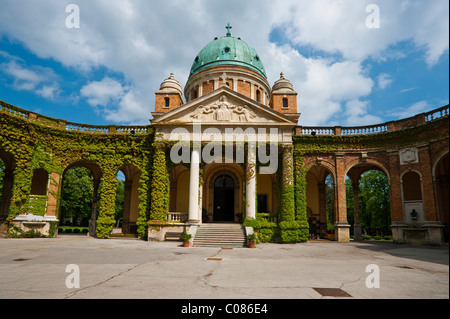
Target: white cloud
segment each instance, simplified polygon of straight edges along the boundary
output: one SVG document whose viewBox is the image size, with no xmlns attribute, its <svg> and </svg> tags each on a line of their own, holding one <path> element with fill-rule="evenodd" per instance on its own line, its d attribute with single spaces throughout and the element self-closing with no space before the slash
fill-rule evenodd
<svg viewBox="0 0 450 319">
<path fill-rule="evenodd" d="M 298 101 L 302 125 L 325 124 L 346 109 L 348 101 L 363 101 L 372 91 L 375 81 L 380 88 L 389 84 L 390 77 L 371 80 L 363 66 L 363 61 L 371 57 L 381 60 L 402 58 L 406 55 L 395 46 L 402 41 L 411 41 L 425 52 L 423 59 L 432 67 L 448 49 L 448 1 L 395 1 L 379 0 L 381 29 L 368 29 L 364 23 L 367 16 L 365 9 L 372 0 L 357 1 L 347 0 L 336 1 L 326 0 L 311 1 L 287 0 L 280 1 L 258 0 L 231 0 L 227 1 L 191 0 L 116 1 L 106 0 L 91 1 L 83 0 L 76 1 L 80 8 L 80 29 L 67 29 L 65 25 L 67 0 L 27 1 L 3 0 L 0 15 L 0 34 L 23 44 L 39 57 L 53 59 L 74 70 L 91 76 L 100 65 L 123 75 L 124 82 L 112 79 L 93 82 L 87 81 L 84 92 L 87 101 L 97 109 L 103 108 L 102 116 L 110 121 L 124 122 L 142 121 L 149 118 L 154 106 L 154 93 L 171 71 L 182 86 L 186 82 L 193 59 L 203 46 L 215 37 L 225 35 L 225 25 L 229 22 L 233 25 L 232 34 L 240 37 L 257 50 L 265 65 L 271 85 L 283 71 L 299 93 Z M 317 57 L 305 57 L 296 50 L 299 45 L 325 51 L 325 56 L 335 53 L 343 56 L 339 60 Z M 291 46 L 278 47 L 269 41 L 269 34 L 275 26 L 285 33 Z M 45 96 L 52 96 L 52 86 L 48 83 L 36 92 Z M 33 86 L 33 80 L 21 82 L 22 86 Z"/>
<path fill-rule="evenodd" d="M 354 1 L 342 1 L 328 0 L 306 1 L 291 0 L 278 7 L 277 21 L 273 23 L 285 29 L 290 40 L 296 45 L 308 45 L 327 52 L 341 53 L 345 58 L 360 61 L 372 57 L 383 60 L 390 57 L 400 57 L 404 55 L 391 47 L 399 42 L 411 40 L 419 47 L 423 47 L 426 53 L 424 58 L 430 66 L 434 65 L 438 60 L 449 48 L 449 1 L 433 0 L 428 1 L 414 0 L 397 1 L 381 0 L 375 2 L 380 10 L 380 28 L 367 28 L 365 21 L 368 14 L 365 10 L 368 4 L 372 4 L 374 0 Z"/>
<path fill-rule="evenodd" d="M 378 86 L 380 89 L 384 89 L 393 81 L 391 76 L 389 74 L 385 73 L 382 73 L 378 75 L 377 80 Z"/>
<path fill-rule="evenodd" d="M 379 117 L 374 115 L 368 114 L 369 108 L 369 101 L 351 100 L 346 103 L 345 108 L 345 114 L 344 112 L 345 118 L 343 124 L 349 126 L 358 126 L 369 125 L 373 124 L 382 123 L 382 119 Z"/>
<path fill-rule="evenodd" d="M 94 81 L 82 87 L 80 91 L 80 96 L 86 98 L 89 105 L 93 106 L 99 114 L 100 114 L 106 119 L 115 122 L 134 122 L 134 124 L 148 124 L 149 115 L 147 112 L 147 108 L 143 106 L 141 98 L 136 88 L 121 84 L 118 80 L 106 77 L 99 81 Z"/>
<path fill-rule="evenodd" d="M 82 87 L 80 91 L 81 96 L 87 98 L 87 102 L 92 106 L 106 106 L 110 103 L 121 99 L 124 95 L 127 89 L 127 88 L 122 86 L 122 84 L 116 80 L 108 77 L 106 77 L 100 81 L 94 81 Z"/>
<path fill-rule="evenodd" d="M 16 62 L 21 60 L 19 59 L 12 59 L 11 61 L 0 64 L 0 71 L 13 79 L 12 87 L 17 90 L 33 91 L 39 95 L 47 99 L 54 99 L 60 92 L 59 86 L 57 82 L 57 76 L 51 69 L 38 66 L 29 66 Z"/>
<path fill-rule="evenodd" d="M 407 118 L 418 114 L 429 110 L 431 106 L 427 101 L 424 100 L 416 102 L 408 107 L 399 109 L 398 110 L 393 112 L 392 115 L 398 118 L 398 119 Z"/>
</svg>

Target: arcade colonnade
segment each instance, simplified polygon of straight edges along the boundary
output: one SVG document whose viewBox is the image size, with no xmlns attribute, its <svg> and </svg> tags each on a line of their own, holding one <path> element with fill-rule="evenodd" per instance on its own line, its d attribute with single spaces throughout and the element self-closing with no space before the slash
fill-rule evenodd
<svg viewBox="0 0 450 319">
<path fill-rule="evenodd" d="M 3 227 L 13 224 L 25 230 L 44 225 L 43 231 L 49 233 L 52 226 L 58 223 L 60 211 L 60 197 L 64 172 L 75 166 L 87 167 L 93 172 L 94 188 L 91 223 L 91 234 L 101 232 L 103 239 L 114 226 L 113 192 L 117 171 L 121 169 L 126 177 L 123 232 L 138 232 L 142 238 L 150 220 L 160 219 L 166 223 L 177 222 L 186 226 L 203 222 L 214 222 L 217 206 L 215 189 L 223 186 L 222 193 L 230 194 L 234 213 L 229 222 L 240 222 L 244 219 L 257 217 L 259 204 L 264 205 L 278 223 L 290 220 L 311 220 L 318 234 L 324 234 L 324 182 L 327 175 L 331 175 L 334 183 L 335 227 L 335 241 L 349 242 L 349 225 L 347 219 L 345 180 L 347 175 L 354 185 L 354 201 L 358 199 L 358 181 L 363 172 L 373 169 L 382 170 L 388 178 L 393 238 L 400 243 L 440 244 L 448 238 L 448 106 L 403 120 L 381 124 L 386 128 L 383 132 L 361 133 L 364 128 L 325 128 L 296 126 L 292 134 L 292 143 L 280 148 L 279 170 L 273 175 L 258 175 L 258 160 L 254 153 L 245 151 L 245 163 L 202 163 L 199 150 L 191 149 L 192 164 L 181 168 L 169 161 L 169 143 L 164 150 L 167 154 L 162 164 L 155 159 L 155 138 L 152 126 L 138 127 L 94 126 L 71 123 L 42 116 L 2 102 L 0 141 L 0 158 L 3 163 L 2 189 L 0 211 Z M 168 196 L 161 208 L 162 214 L 155 213 L 158 190 Z M 167 189 L 161 189 L 156 182 L 156 167 L 163 168 L 162 180 L 167 181 Z M 358 221 L 358 205 L 355 203 L 355 239 L 359 239 L 361 233 Z M 188 214 L 186 220 L 172 220 L 172 213 Z M 279 204 L 284 198 L 292 202 L 287 209 Z M 289 187 L 294 187 L 294 194 L 282 194 Z M 303 211 L 307 212 L 304 217 L 298 214 Z"/>
</svg>

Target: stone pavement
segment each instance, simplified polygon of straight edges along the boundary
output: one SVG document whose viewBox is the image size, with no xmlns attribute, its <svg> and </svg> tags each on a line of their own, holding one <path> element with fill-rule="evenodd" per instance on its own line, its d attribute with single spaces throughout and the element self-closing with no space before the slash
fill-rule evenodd
<svg viewBox="0 0 450 319">
<path fill-rule="evenodd" d="M 117 299 L 181 299 L 186 300 L 221 299 L 259 300 L 268 299 L 318 299 L 322 298 L 351 299 L 449 299 L 449 253 L 448 245 L 441 247 L 415 247 L 395 244 L 388 242 L 352 242 L 347 244 L 325 241 L 312 241 L 300 244 L 258 244 L 256 249 L 242 248 L 229 249 L 192 247 L 184 248 L 177 242 L 150 242 L 126 239 L 97 239 L 79 235 L 62 235 L 53 239 L 0 239 L 0 299 Z M 366 266 L 374 264 L 379 268 L 379 288 L 368 288 L 365 283 L 374 284 L 375 271 L 366 272 Z M 79 269 L 79 288 L 68 287 L 65 282 L 74 283 L 75 271 L 65 268 L 72 263 Z M 330 290 L 321 290 L 316 288 L 335 288 Z M 344 295 L 336 297 L 336 291 Z"/>
</svg>

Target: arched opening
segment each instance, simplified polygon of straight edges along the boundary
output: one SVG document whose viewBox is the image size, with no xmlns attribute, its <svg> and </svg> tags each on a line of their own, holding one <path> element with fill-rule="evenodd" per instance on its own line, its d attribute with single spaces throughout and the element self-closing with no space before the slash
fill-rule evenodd
<svg viewBox="0 0 450 319">
<path fill-rule="evenodd" d="M 408 171 L 402 175 L 401 180 L 402 189 L 403 207 L 404 220 L 407 224 L 412 225 L 418 225 L 424 223 L 424 214 L 423 203 L 422 188 L 421 177 L 418 172 L 412 171 Z"/>
<path fill-rule="evenodd" d="M 92 212 L 94 187 L 92 171 L 84 167 L 72 167 L 65 172 L 63 176 L 61 195 L 60 222 L 60 229 L 69 232 L 73 232 L 74 227 L 88 227 Z"/>
<path fill-rule="evenodd" d="M 32 179 L 30 195 L 45 195 L 47 194 L 48 178 L 48 173 L 46 170 L 42 169 L 38 169 L 34 170 Z"/>
<path fill-rule="evenodd" d="M 436 191 L 436 195 L 439 215 L 440 221 L 444 226 L 444 239 L 447 243 L 449 240 L 449 195 L 449 155 L 448 153 L 441 158 L 440 158 L 435 167 L 434 172 L 434 176 Z"/>
<path fill-rule="evenodd" d="M 214 222 L 221 222 L 227 221 L 231 222 L 234 221 L 234 200 L 235 202 L 234 194 L 234 190 L 235 184 L 233 178 L 228 175 L 224 174 L 217 177 L 214 182 Z"/>
<path fill-rule="evenodd" d="M 117 230 L 115 231 L 125 234 L 137 234 L 137 221 L 139 213 L 139 194 L 141 171 L 133 165 L 126 165 L 120 168 L 116 176 L 117 180 L 118 180 L 116 192 L 116 226 Z"/>
<path fill-rule="evenodd" d="M 323 238 L 328 234 L 334 234 L 335 212 L 335 193 L 334 180 L 330 170 L 326 167 L 321 165 L 315 165 L 308 169 L 306 176 L 306 190 L 307 216 L 309 227 L 310 236 L 313 238 L 319 237 Z"/>
<path fill-rule="evenodd" d="M 190 173 L 187 167 L 181 165 L 177 165 L 171 169 L 170 174 L 170 194 L 169 211 L 168 222 L 176 222 L 180 221 L 183 222 L 188 219 L 189 203 L 189 187 Z"/>
<path fill-rule="evenodd" d="M 348 222 L 351 226 L 350 231 L 350 235 L 357 241 L 365 239 L 370 239 L 375 236 L 376 239 L 391 239 L 392 234 L 391 225 L 390 190 L 390 186 L 389 176 L 386 169 L 382 164 L 372 160 L 365 160 L 354 165 L 347 171 L 346 178 L 346 194 L 347 216 Z"/>
<path fill-rule="evenodd" d="M 351 170 L 349 174 L 352 178 L 347 177 L 346 182 L 347 213 L 348 219 L 348 223 L 352 226 L 349 231 L 355 240 L 370 239 L 370 237 L 378 239 L 391 239 L 392 234 L 391 227 L 391 217 L 389 189 L 389 183 L 388 176 L 381 170 L 373 168 L 362 172 L 358 171 L 356 177 Z"/>
<path fill-rule="evenodd" d="M 261 92 L 258 88 L 256 91 L 256 100 L 257 102 L 261 102 Z"/>
<path fill-rule="evenodd" d="M 87 162 L 78 162 L 72 164 L 67 167 L 63 174 L 62 181 L 61 197 L 59 215 L 59 231 L 73 233 L 73 232 L 84 233 L 88 231 L 91 236 L 96 236 L 96 222 L 98 214 L 97 208 L 99 184 L 100 184 L 101 170 L 98 165 Z"/>
<path fill-rule="evenodd" d="M 118 232 L 119 229 L 122 228 L 123 222 L 124 203 L 125 185 L 125 176 L 124 174 L 120 169 L 116 175 L 117 183 L 116 193 L 115 208 L 115 218 L 116 224 L 114 230 L 113 228 L 113 232 Z M 119 231 L 122 232 L 122 230 Z"/>
<path fill-rule="evenodd" d="M 0 150 L 0 207 L 0 225 L 1 221 L 6 219 L 9 213 L 9 209 L 11 201 L 12 194 L 12 190 L 14 179 L 13 171 L 14 169 L 14 162 L 12 156 L 5 152 Z"/>
<path fill-rule="evenodd" d="M 205 165 L 203 168 L 202 180 L 204 181 L 203 185 L 200 189 L 200 195 L 202 206 L 202 222 L 220 222 L 220 219 L 225 218 L 227 222 L 242 222 L 244 218 L 243 212 L 244 210 L 244 193 L 243 189 L 244 181 L 244 174 L 242 166 L 236 163 L 224 163 L 226 158 L 222 158 L 222 162 L 217 159 Z M 217 205 L 216 201 L 216 180 L 222 175 L 227 175 L 232 179 L 234 192 L 231 192 L 229 188 L 226 197 L 234 204 L 230 209 L 225 209 L 229 214 L 225 216 L 215 215 Z M 226 185 L 230 186 L 231 184 L 229 180 Z M 217 181 L 217 185 L 221 185 L 219 181 Z M 223 205 L 219 205 L 222 211 Z"/>
</svg>

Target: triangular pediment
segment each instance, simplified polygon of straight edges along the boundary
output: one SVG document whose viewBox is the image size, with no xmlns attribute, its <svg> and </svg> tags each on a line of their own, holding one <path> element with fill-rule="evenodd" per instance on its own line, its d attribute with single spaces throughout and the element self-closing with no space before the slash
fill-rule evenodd
<svg viewBox="0 0 450 319">
<path fill-rule="evenodd" d="M 234 91 L 223 85 L 222 87 L 201 97 L 195 99 L 185 104 L 174 110 L 152 119 L 152 124 L 179 124 L 183 123 L 187 124 L 199 122 L 203 124 L 214 125 L 253 125 L 257 124 L 270 125 L 297 125 L 295 121 L 276 111 Z"/>
</svg>

